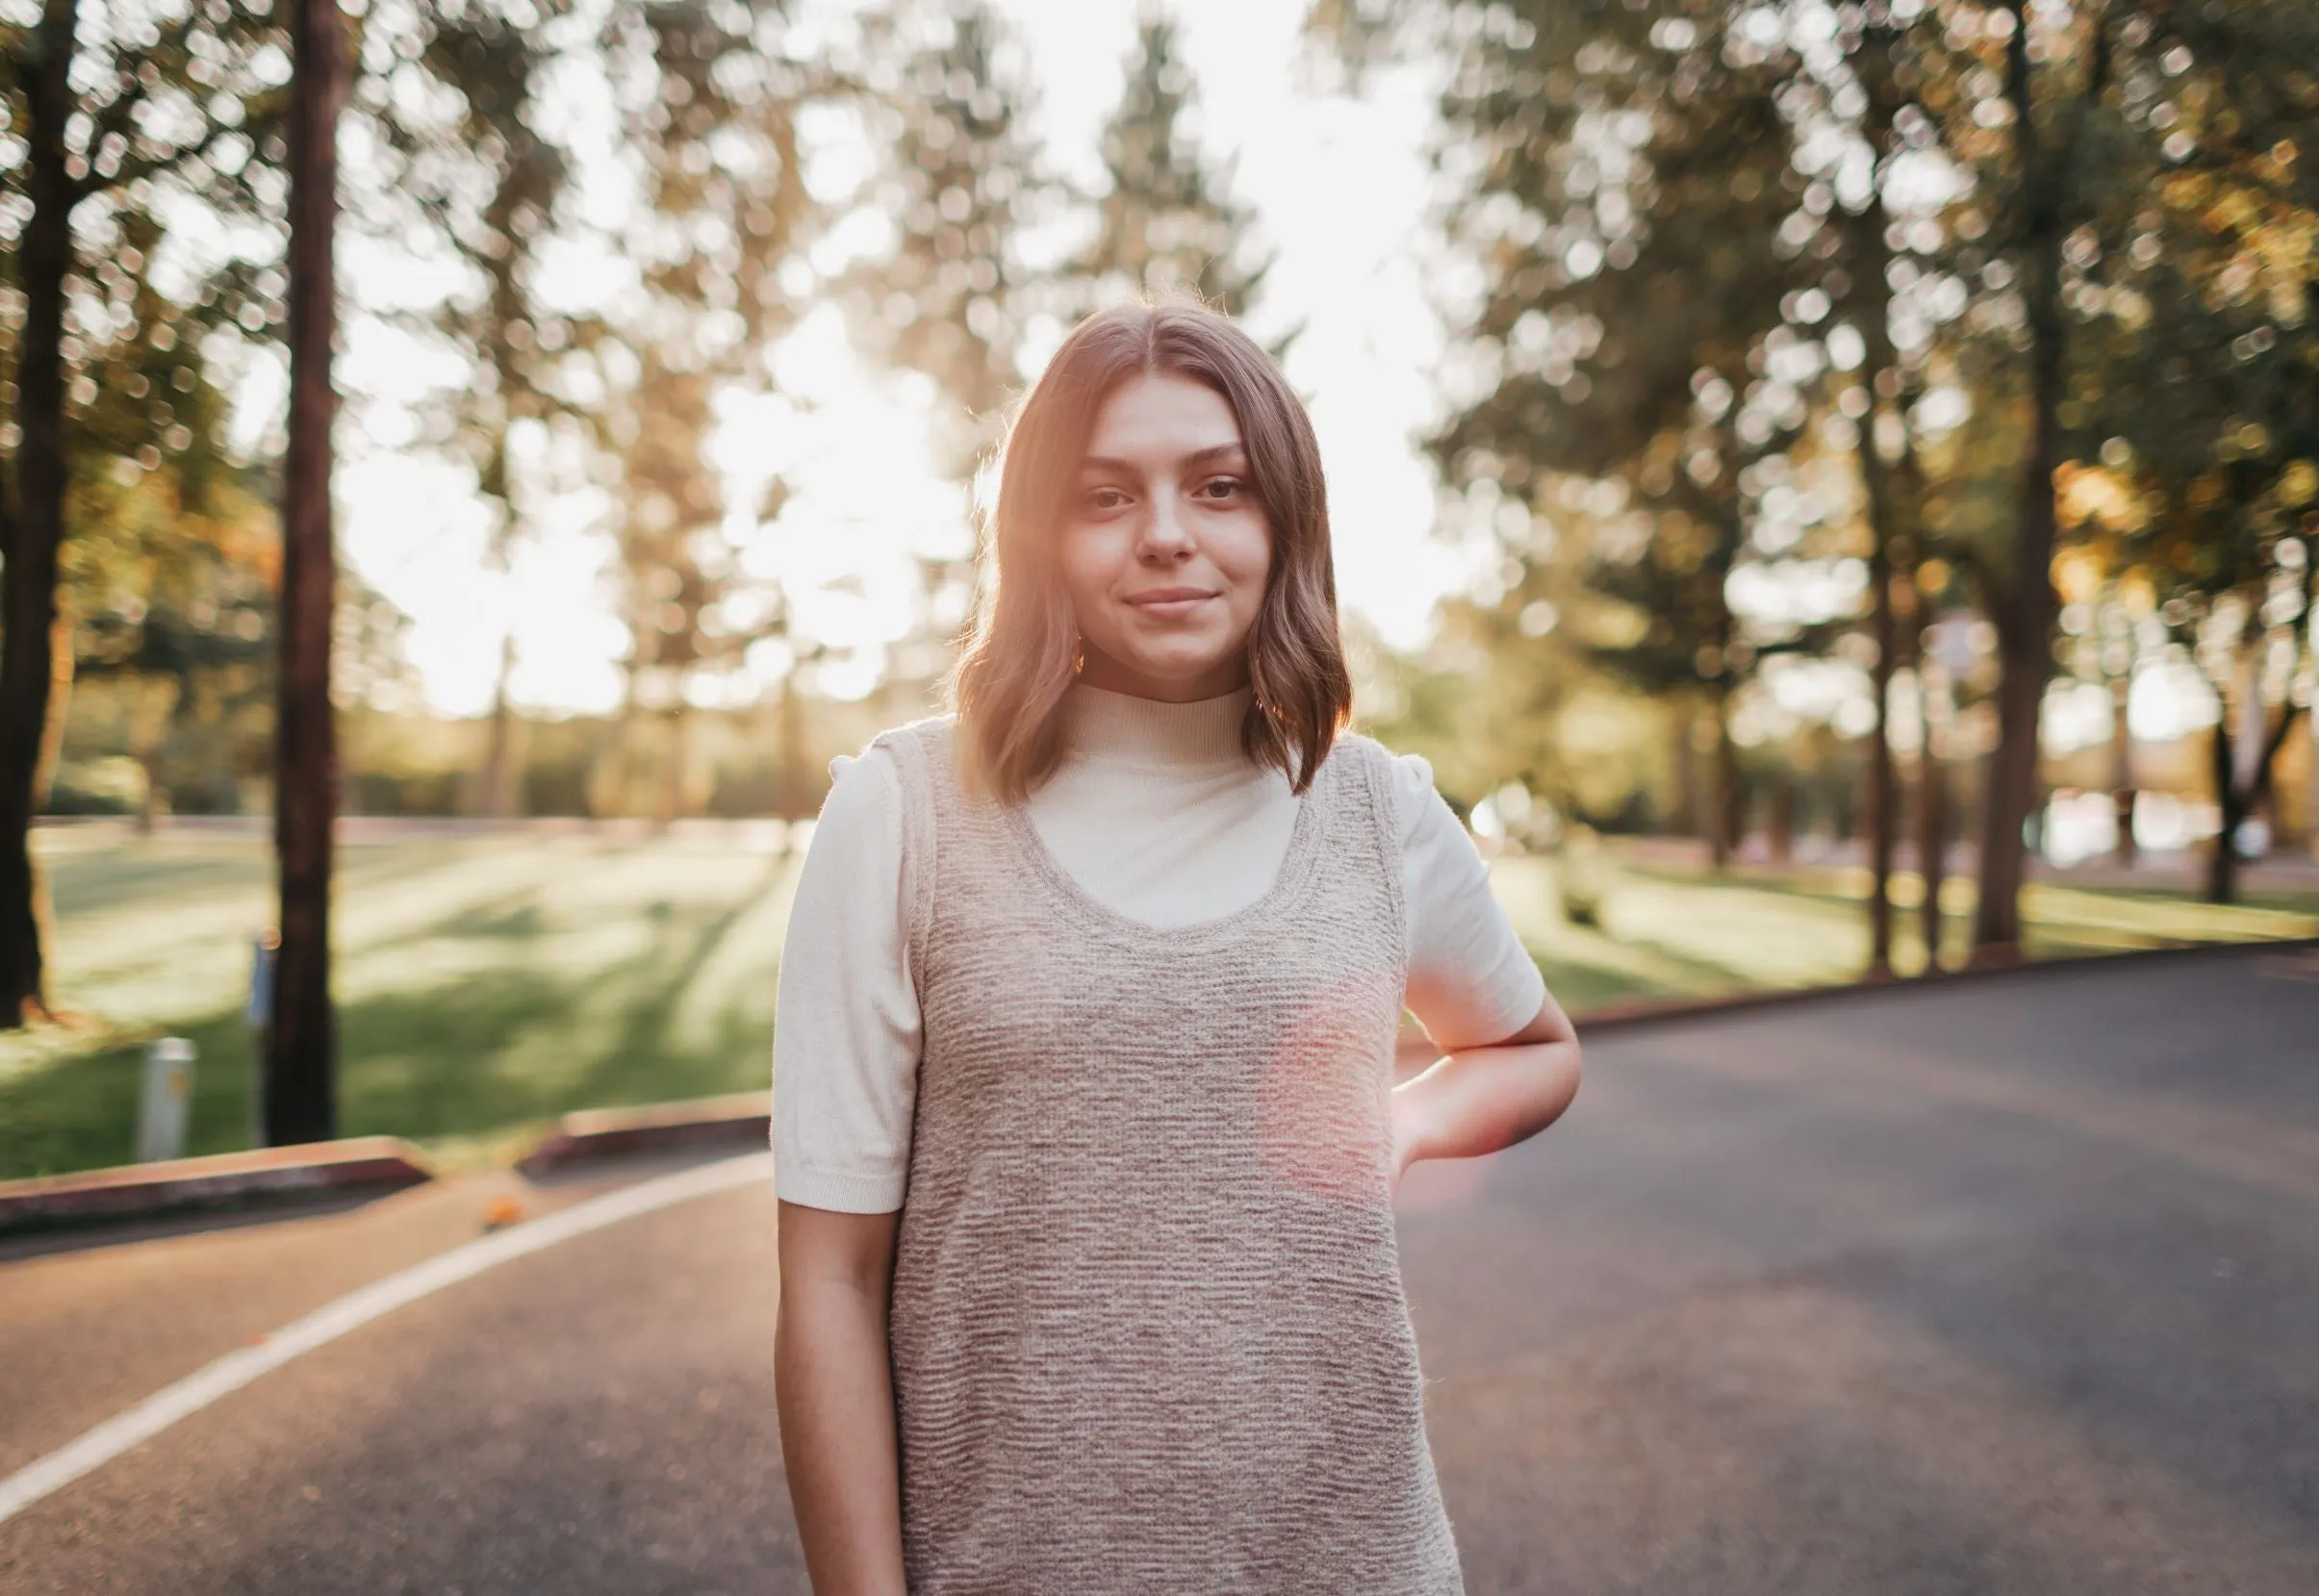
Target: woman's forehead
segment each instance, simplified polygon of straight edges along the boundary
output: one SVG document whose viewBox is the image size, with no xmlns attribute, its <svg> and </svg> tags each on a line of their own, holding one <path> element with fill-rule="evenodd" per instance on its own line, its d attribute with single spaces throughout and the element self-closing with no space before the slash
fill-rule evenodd
<svg viewBox="0 0 2319 1596">
<path fill-rule="evenodd" d="M 1226 398 L 1206 384 L 1172 372 L 1141 373 L 1122 383 L 1106 399 L 1089 433 L 1084 452 L 1088 462 L 1150 463 L 1239 448 L 1243 443 L 1236 419 Z"/>
</svg>

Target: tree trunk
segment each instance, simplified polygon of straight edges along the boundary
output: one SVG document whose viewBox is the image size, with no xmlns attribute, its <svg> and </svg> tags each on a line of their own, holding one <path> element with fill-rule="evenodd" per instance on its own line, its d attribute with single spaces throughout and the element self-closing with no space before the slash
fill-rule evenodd
<svg viewBox="0 0 2319 1596">
<path fill-rule="evenodd" d="M 1673 701 L 1671 752 L 1672 773 L 1675 789 L 1673 832 L 1680 836 L 1703 837 L 1708 831 L 1703 823 L 1705 806 L 1698 778 L 1695 735 L 1698 711 L 1687 695 L 1677 697 Z"/>
<path fill-rule="evenodd" d="M 777 769 L 779 773 L 777 811 L 784 823 L 813 817 L 819 806 L 815 796 L 808 791 L 804 703 L 799 687 L 799 673 L 794 667 L 783 680 L 777 711 Z"/>
<path fill-rule="evenodd" d="M 2217 722 L 2210 742 L 2211 765 L 2220 823 L 2209 852 L 2205 894 L 2207 901 L 2225 905 L 2235 901 L 2237 857 L 2234 833 L 2245 813 L 2238 783 L 2234 778 L 2230 718 L 2227 707 Z"/>
<path fill-rule="evenodd" d="M 662 792 L 655 819 L 655 829 L 664 830 L 683 815 L 687 750 L 687 717 L 681 704 L 667 714 Z"/>
<path fill-rule="evenodd" d="M 2130 673 L 2112 678 L 2111 689 L 2113 711 L 2113 739 L 2112 747 L 2113 780 L 2112 797 L 2117 829 L 2112 856 L 2119 865 L 2130 868 L 2137 862 L 2137 847 L 2132 828 L 2136 795 L 2129 715 Z"/>
<path fill-rule="evenodd" d="M 2008 50 L 2007 90 L 2025 195 L 2022 289 L 2029 335 L 2029 443 L 2021 476 L 2010 579 L 1988 606 L 1999 636 L 1998 745 L 1989 762 L 1974 939 L 1976 956 L 2002 960 L 2017 956 L 2021 934 L 2019 899 L 2026 869 L 2026 824 L 2035 805 L 2040 765 L 2040 715 L 2051 666 L 2051 637 L 2055 606 L 2051 575 L 2057 515 L 2052 477 L 2059 454 L 2058 408 L 2063 396 L 2064 324 L 2060 297 L 2061 247 L 2065 232 L 2059 163 L 2045 159 L 2030 88 L 2026 6 L 2016 0 Z"/>
<path fill-rule="evenodd" d="M 77 0 L 49 0 L 28 35 L 17 75 L 25 106 L 26 181 L 31 207 L 17 244 L 25 310 L 15 375 L 18 393 L 17 503 L 4 517 L 5 566 L 0 574 L 0 1028 L 20 1026 L 29 1015 L 45 1015 L 44 908 L 30 849 L 31 822 L 39 800 L 41 755 L 48 741 L 57 640 L 57 581 L 67 474 L 64 432 L 64 287 L 71 257 L 70 214 L 79 192 L 67 167 L 64 133 L 75 101 L 68 82 L 77 26 Z"/>
<path fill-rule="evenodd" d="M 1919 781 L 1919 857 L 1924 885 L 1922 927 L 1926 949 L 1925 974 L 1938 974 L 1943 970 L 1942 953 L 1945 921 L 1941 899 L 1946 878 L 1948 813 L 1947 771 L 1943 762 L 1927 752 Z"/>
<path fill-rule="evenodd" d="M 622 699 L 610 728 L 610 749 L 588 774 L 586 791 L 591 816 L 597 819 L 627 818 L 641 813 L 633 800 L 634 773 L 642 762 L 637 746 L 644 715 L 636 697 L 636 667 L 632 662 L 624 671 Z"/>
<path fill-rule="evenodd" d="M 1784 865 L 1792 862 L 1797 825 L 1797 789 L 1794 774 L 1783 774 L 1775 778 L 1771 794 L 1767 842 L 1770 858 L 1775 864 Z"/>
<path fill-rule="evenodd" d="M 2220 825 L 2208 861 L 2206 900 L 2222 905 L 2235 902 L 2240 860 L 2236 842 L 2239 825 L 2257 809 L 2269 793 L 2277 757 L 2304 707 L 2290 703 L 2282 706 L 2279 723 L 2266 734 L 2257 719 L 2252 748 L 2234 748 L 2228 713 L 2217 724 L 2211 742 L 2212 771 L 2220 814 Z"/>
<path fill-rule="evenodd" d="M 145 777 L 135 823 L 140 835 L 149 835 L 157 828 L 157 822 L 166 794 L 161 782 L 162 749 L 173 728 L 179 708 L 188 697 L 184 681 L 173 675 L 164 677 L 140 691 L 132 722 L 132 752 Z"/>
<path fill-rule="evenodd" d="M 1715 743 L 1709 815 L 1707 827 L 1711 867 L 1720 872 L 1728 866 L 1737 847 L 1740 793 L 1736 749 L 1729 731 L 1729 687 L 1718 686 L 1708 705 L 1714 718 Z"/>
<path fill-rule="evenodd" d="M 35 769 L 31 810 L 36 817 L 46 810 L 61 759 L 75 675 L 76 659 L 74 644 L 77 628 L 69 591 L 58 592 L 49 646 L 50 676 L 44 725 Z"/>
<path fill-rule="evenodd" d="M 1924 975 L 1941 974 L 1945 920 L 1941 900 L 1947 870 L 1948 773 L 1933 704 L 1935 693 L 1949 693 L 1945 668 L 1936 662 L 1925 633 L 1920 632 L 1915 651 L 1918 666 L 1920 754 L 1917 786 L 1917 856 L 1923 884 L 1922 927 L 1925 948 Z"/>
<path fill-rule="evenodd" d="M 329 910 L 338 773 L 330 686 L 330 656 L 335 583 L 331 492 L 331 433 L 336 408 L 331 370 L 335 310 L 336 124 L 344 82 L 343 24 L 336 0 L 293 0 L 290 14 L 293 68 L 288 121 L 290 213 L 288 327 L 291 367 L 288 445 L 284 468 L 282 603 L 275 797 L 281 925 L 263 1113 L 266 1138 L 272 1145 L 327 1139 L 335 1133 L 336 1027 L 330 991 Z"/>
<path fill-rule="evenodd" d="M 486 819 L 504 819 L 514 814 L 519 759 L 515 746 L 518 730 L 507 690 L 515 657 L 512 629 L 503 638 L 489 722 L 486 754 L 480 771 L 474 812 Z"/>
<path fill-rule="evenodd" d="M 1900 816 L 1899 786 L 1893 757 L 1889 710 L 1892 682 L 1899 646 L 1895 605 L 1896 570 L 1905 530 L 1894 476 L 1878 434 L 1884 400 L 1896 400 L 1894 416 L 1905 426 L 1899 373 L 1890 334 L 1889 260 L 1880 169 L 1856 228 L 1858 284 L 1866 291 L 1857 317 L 1865 345 L 1861 376 L 1867 387 L 1868 408 L 1856 452 L 1869 521 L 1872 602 L 1873 722 L 1870 738 L 1867 792 L 1871 882 L 1868 906 L 1871 939 L 1869 973 L 1873 977 L 1891 973 L 1893 935 L 1891 882 Z M 1879 145 L 1891 140 L 1889 123 L 1871 131 Z"/>
<path fill-rule="evenodd" d="M 1871 936 L 1869 975 L 1890 975 L 1893 938 L 1891 885 L 1899 815 L 1898 786 L 1892 749 L 1889 709 L 1898 640 L 1894 599 L 1893 508 L 1887 476 L 1873 437 L 1864 440 L 1859 455 L 1869 491 L 1872 545 L 1869 565 L 1875 657 L 1872 671 L 1873 723 L 1869 743 L 1868 807 L 1871 882 L 1868 906 Z"/>
</svg>

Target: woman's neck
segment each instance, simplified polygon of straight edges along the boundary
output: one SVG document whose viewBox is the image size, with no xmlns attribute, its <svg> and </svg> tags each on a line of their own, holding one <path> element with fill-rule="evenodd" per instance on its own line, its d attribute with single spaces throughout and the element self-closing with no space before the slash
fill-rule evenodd
<svg viewBox="0 0 2319 1596">
<path fill-rule="evenodd" d="M 1075 757 L 1107 763 L 1175 769 L 1242 765 L 1248 761 L 1241 746 L 1241 730 L 1254 694 L 1246 684 L 1220 696 L 1181 702 L 1142 697 L 1089 685 L 1082 679 L 1068 689 L 1064 701 L 1066 749 Z"/>
<path fill-rule="evenodd" d="M 1214 661 L 1207 668 L 1188 677 L 1161 677 L 1143 672 L 1104 652 L 1083 637 L 1080 681 L 1119 695 L 1182 703 L 1220 697 L 1249 683 L 1249 667 L 1244 651 Z"/>
</svg>

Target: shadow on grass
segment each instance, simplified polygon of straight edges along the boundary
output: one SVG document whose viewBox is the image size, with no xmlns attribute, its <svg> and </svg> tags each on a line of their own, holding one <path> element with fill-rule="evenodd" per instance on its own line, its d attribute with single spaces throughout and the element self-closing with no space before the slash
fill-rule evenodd
<svg viewBox="0 0 2319 1596">
<path fill-rule="evenodd" d="M 198 899 L 222 892 L 266 889 L 272 880 L 273 858 L 262 843 L 243 846 L 191 845 L 173 839 L 128 842 L 117 848 L 70 853 L 41 862 L 55 915 L 64 920 L 124 908 L 164 909 L 171 899 Z M 336 872 L 339 889 L 364 889 L 423 874 L 458 861 L 464 851 L 459 845 L 446 843 L 377 852 L 342 851 Z"/>
<path fill-rule="evenodd" d="M 657 900 L 642 911 L 655 928 L 646 955 L 612 967 L 559 968 L 545 953 L 416 988 L 370 994 L 340 1004 L 339 1132 L 430 1138 L 503 1131 L 578 1108 L 688 1098 L 760 1087 L 769 1078 L 775 962 L 769 950 L 767 977 L 708 1015 L 690 1013 L 681 1042 L 675 1023 L 695 976 L 782 879 L 778 859 L 747 891 L 714 905 Z M 145 1035 L 34 1064 L 0 1078 L 0 1179 L 127 1162 L 133 1155 Z M 191 1156 L 248 1146 L 254 1075 L 251 1038 L 236 1007 L 172 1020 L 163 1030 L 191 1039 L 198 1052 L 186 1150 Z M 549 939 L 556 929 L 534 903 L 522 901 L 489 919 L 463 919 L 431 934 L 516 943 Z"/>
<path fill-rule="evenodd" d="M 125 906 L 144 907 L 178 897 L 190 898 L 260 887 L 264 878 L 251 861 L 237 857 L 138 854 L 134 849 L 92 857 L 71 856 L 45 864 L 53 912 L 61 918 L 98 914 Z"/>
<path fill-rule="evenodd" d="M 408 993 L 383 994 L 345 1004 L 340 1032 L 346 1041 L 343 1118 L 348 1133 L 382 1131 L 420 1137 L 471 1134 L 545 1119 L 573 1109 L 671 1100 L 752 1088 L 769 1075 L 771 1014 L 729 1005 L 689 1047 L 672 1042 L 673 1023 L 689 981 L 777 877 L 771 874 L 754 890 L 708 916 L 693 918 L 664 900 L 647 910 L 658 928 L 651 954 L 624 969 L 557 976 L 535 967 L 497 971 Z"/>
<path fill-rule="evenodd" d="M 1648 976 L 1637 973 L 1628 962 L 1595 961 L 1563 944 L 1543 949 L 1534 945 L 1528 950 L 1556 1000 L 1573 1014 L 1633 1000 L 1699 998 L 1746 989 L 1753 984 L 1744 973 L 1725 965 L 1701 960 L 1657 942 L 1635 942 L 1627 945 L 1646 951 L 1654 971 Z"/>
</svg>

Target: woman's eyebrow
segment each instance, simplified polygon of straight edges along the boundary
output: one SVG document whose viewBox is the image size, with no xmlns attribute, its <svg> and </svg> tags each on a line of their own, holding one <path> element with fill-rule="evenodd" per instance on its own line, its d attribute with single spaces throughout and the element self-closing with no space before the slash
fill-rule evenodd
<svg viewBox="0 0 2319 1596">
<path fill-rule="evenodd" d="M 1193 452 L 1183 459 L 1183 466 L 1193 469 L 1213 464 L 1229 459 L 1244 459 L 1244 444 L 1236 442 L 1216 444 Z M 1090 455 L 1082 459 L 1082 470 L 1132 474 L 1136 468 L 1133 463 L 1113 458 Z"/>
</svg>

